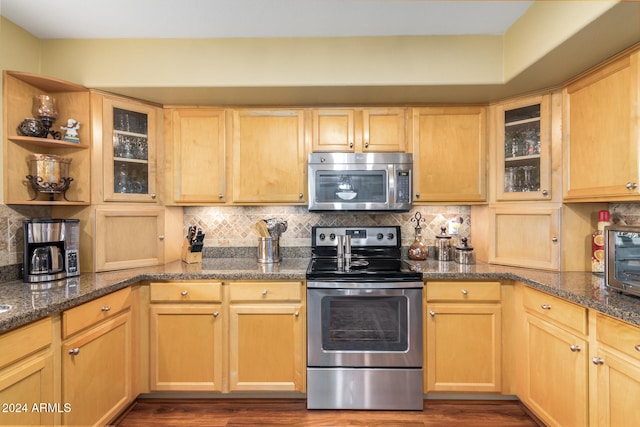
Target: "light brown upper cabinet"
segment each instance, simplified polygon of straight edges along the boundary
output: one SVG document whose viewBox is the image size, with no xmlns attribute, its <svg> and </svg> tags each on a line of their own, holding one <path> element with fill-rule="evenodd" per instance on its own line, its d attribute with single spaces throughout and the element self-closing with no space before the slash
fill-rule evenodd
<svg viewBox="0 0 640 427">
<path fill-rule="evenodd" d="M 89 205 L 91 201 L 90 174 L 91 131 L 90 116 L 90 97 L 89 90 L 81 86 L 59 80 L 26 73 L 5 71 L 3 96 L 5 108 L 4 113 L 4 202 L 8 204 L 31 205 Z M 57 120 L 53 124 L 50 130 L 60 132 L 60 126 L 66 125 L 69 118 L 75 119 L 81 125 L 78 132 L 80 143 L 68 142 L 50 137 L 38 136 L 27 136 L 19 134 L 17 129 L 24 119 L 36 116 L 33 111 L 33 98 L 40 95 L 48 95 L 56 100 L 58 112 Z M 54 155 L 70 160 L 67 176 L 56 176 L 59 180 L 51 182 L 50 177 L 38 176 L 38 171 L 44 171 L 44 167 L 32 170 L 31 159 L 33 154 Z M 61 178 L 72 179 L 67 182 Z M 60 167 L 60 175 L 64 171 Z"/>
<path fill-rule="evenodd" d="M 240 109 L 233 111 L 232 165 L 233 185 L 233 202 L 240 204 L 265 203 L 306 203 L 307 163 L 307 134 L 305 126 L 305 109 Z"/>
<path fill-rule="evenodd" d="M 486 201 L 486 108 L 478 106 L 467 106 L 465 107 L 428 107 L 412 109 L 412 143 L 414 163 L 414 203 L 449 202 L 471 203 Z"/>
<path fill-rule="evenodd" d="M 494 123 L 491 140 L 495 142 L 495 169 L 496 176 L 495 193 L 497 201 L 552 200 L 552 164 L 551 160 L 552 150 L 552 134 L 551 95 L 540 95 L 516 100 L 495 106 L 494 113 Z"/>
<path fill-rule="evenodd" d="M 615 59 L 597 68 L 568 85 L 565 89 L 565 110 L 564 187 L 563 196 L 565 200 L 575 201 L 604 200 L 631 200 L 638 199 L 638 142 L 640 135 L 638 118 L 640 97 L 639 88 L 639 53 L 635 52 Z"/>
<path fill-rule="evenodd" d="M 156 173 L 157 154 L 162 132 L 157 130 L 158 122 L 157 117 L 161 117 L 161 110 L 157 107 L 133 100 L 98 94 L 94 94 L 92 105 L 94 112 L 94 133 L 95 147 L 94 176 L 98 185 L 97 191 L 102 191 L 104 201 L 137 202 L 158 203 Z M 102 171 L 98 171 L 101 163 Z M 103 188 L 98 188 L 101 182 Z"/>
<path fill-rule="evenodd" d="M 340 109 L 312 109 L 312 148 L 314 152 L 404 152 L 406 148 L 407 109 L 403 108 Z"/>
<path fill-rule="evenodd" d="M 226 156 L 226 135 L 225 110 L 210 108 L 176 108 L 165 110 L 165 133 L 167 140 L 168 173 L 166 178 L 167 182 L 167 201 L 180 205 L 199 204 L 224 203 L 228 200 Z"/>
</svg>

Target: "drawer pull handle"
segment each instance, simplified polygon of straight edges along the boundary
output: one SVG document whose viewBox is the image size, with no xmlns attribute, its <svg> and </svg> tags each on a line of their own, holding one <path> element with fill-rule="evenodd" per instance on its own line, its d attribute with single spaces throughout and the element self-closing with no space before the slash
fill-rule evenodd
<svg viewBox="0 0 640 427">
<path fill-rule="evenodd" d="M 551 306 L 547 304 L 542 304 L 541 307 L 543 310 L 550 310 L 551 308 Z"/>
<path fill-rule="evenodd" d="M 267 295 L 268 291 L 269 290 L 265 289 L 262 291 L 262 295 L 265 296 Z"/>
<path fill-rule="evenodd" d="M 463 295 L 468 295 L 468 291 L 466 289 L 462 289 L 461 292 Z"/>
<path fill-rule="evenodd" d="M 213 315 L 216 319 L 219 315 L 219 312 L 217 311 L 213 313 Z"/>
<path fill-rule="evenodd" d="M 435 317 L 435 313 L 436 314 L 433 310 L 429 310 L 429 314 L 431 317 Z"/>
<path fill-rule="evenodd" d="M 183 296 L 187 296 L 188 295 L 188 291 L 184 290 L 181 292 L 182 297 Z"/>
<path fill-rule="evenodd" d="M 592 360 L 593 364 L 598 365 L 602 365 L 604 364 L 604 360 L 601 358 L 597 357 L 593 357 Z"/>
<path fill-rule="evenodd" d="M 67 352 L 71 355 L 78 355 L 80 350 L 79 348 L 74 348 L 72 349 L 71 349 Z"/>
<path fill-rule="evenodd" d="M 634 346 L 635 350 L 640 352 L 640 344 Z"/>
<path fill-rule="evenodd" d="M 581 351 L 581 347 L 577 345 L 571 345 L 570 348 L 571 351 L 574 352 L 579 352 Z"/>
<path fill-rule="evenodd" d="M 103 306 L 102 308 L 101 306 L 101 311 L 106 312 L 110 311 L 111 309 L 111 307 L 109 306 Z"/>
</svg>

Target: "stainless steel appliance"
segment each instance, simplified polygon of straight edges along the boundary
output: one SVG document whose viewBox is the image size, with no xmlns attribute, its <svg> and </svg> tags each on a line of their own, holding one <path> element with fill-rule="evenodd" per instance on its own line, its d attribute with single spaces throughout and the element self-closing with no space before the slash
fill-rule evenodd
<svg viewBox="0 0 640 427">
<path fill-rule="evenodd" d="M 605 283 L 608 288 L 632 295 L 640 296 L 640 226 L 629 226 L 613 225 L 605 227 L 604 232 L 605 262 Z"/>
<path fill-rule="evenodd" d="M 400 227 L 312 227 L 312 257 L 306 274 L 307 282 L 307 408 L 312 409 L 356 409 L 423 410 L 423 365 L 422 298 L 423 286 L 421 273 L 412 270 L 409 264 L 400 259 Z"/>
<path fill-rule="evenodd" d="M 388 211 L 409 211 L 412 206 L 412 154 L 406 153 L 310 153 L 308 165 L 309 189 L 309 211 L 357 211 L 361 210 Z"/>
<path fill-rule="evenodd" d="M 79 239 L 80 235 L 79 220 L 75 219 L 68 220 L 47 218 L 41 218 L 23 221 L 24 237 L 23 272 L 23 281 L 28 282 L 43 282 L 62 279 L 66 277 L 76 276 L 80 274 L 79 263 Z"/>
</svg>

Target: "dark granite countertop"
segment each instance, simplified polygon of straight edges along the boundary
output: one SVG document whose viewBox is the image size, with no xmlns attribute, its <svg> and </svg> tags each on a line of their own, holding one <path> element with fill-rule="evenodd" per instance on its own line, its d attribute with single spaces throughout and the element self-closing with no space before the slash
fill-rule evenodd
<svg viewBox="0 0 640 427">
<path fill-rule="evenodd" d="M 286 258 L 279 264 L 258 264 L 254 258 L 204 258 L 202 264 L 186 264 L 179 261 L 160 266 L 101 273 L 85 273 L 75 278 L 41 284 L 29 284 L 17 281 L 0 284 L 0 304 L 12 305 L 11 310 L 0 314 L 0 334 L 39 319 L 65 310 L 141 281 L 162 280 L 304 280 L 309 258 Z M 640 298 L 625 295 L 605 289 L 603 277 L 587 272 L 551 272 L 521 268 L 516 268 L 479 263 L 472 265 L 462 265 L 452 262 L 429 261 L 410 262 L 422 272 L 424 280 L 517 280 L 543 291 L 634 324 L 640 326 Z"/>
</svg>

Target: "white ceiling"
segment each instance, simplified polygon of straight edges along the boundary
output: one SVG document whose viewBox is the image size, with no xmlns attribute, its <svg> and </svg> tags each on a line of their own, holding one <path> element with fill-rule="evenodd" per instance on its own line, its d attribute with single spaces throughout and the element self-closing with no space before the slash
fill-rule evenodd
<svg viewBox="0 0 640 427">
<path fill-rule="evenodd" d="M 0 0 L 0 14 L 40 39 L 73 38 L 180 38 L 299 37 L 388 36 L 502 34 L 529 8 L 533 1 L 443 1 L 417 0 L 402 1 L 388 0 L 109 0 L 103 1 L 81 0 Z"/>
</svg>

